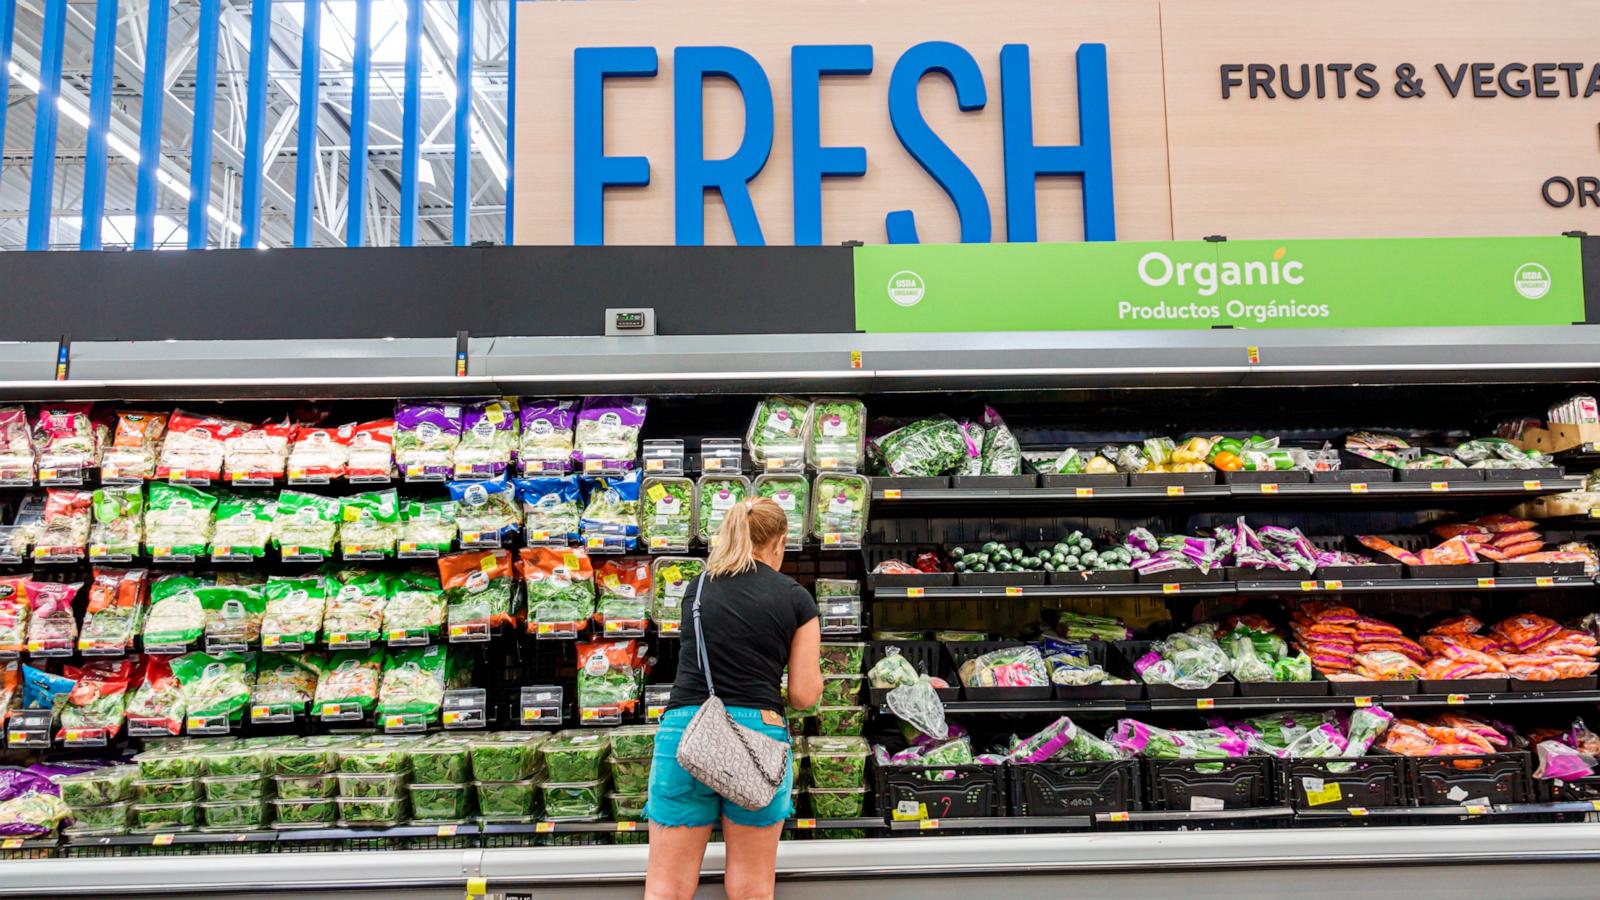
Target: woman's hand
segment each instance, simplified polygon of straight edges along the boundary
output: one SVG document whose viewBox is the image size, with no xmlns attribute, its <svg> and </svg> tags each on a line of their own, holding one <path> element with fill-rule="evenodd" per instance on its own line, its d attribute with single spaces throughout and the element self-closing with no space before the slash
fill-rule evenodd
<svg viewBox="0 0 1600 900">
<path fill-rule="evenodd" d="M 795 631 L 791 644 L 788 668 L 788 696 L 790 707 L 797 709 L 804 709 L 813 706 L 820 700 L 823 684 L 820 669 L 820 627 L 818 618 L 813 618 Z"/>
</svg>

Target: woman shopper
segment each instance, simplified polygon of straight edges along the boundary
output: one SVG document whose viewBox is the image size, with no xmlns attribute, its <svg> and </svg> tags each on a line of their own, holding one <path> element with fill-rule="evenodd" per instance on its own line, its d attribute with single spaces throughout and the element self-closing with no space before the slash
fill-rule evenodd
<svg viewBox="0 0 1600 900">
<path fill-rule="evenodd" d="M 785 758 L 781 784 L 768 805 L 752 811 L 720 796 L 685 770 L 676 757 L 686 727 L 714 691 L 736 724 L 788 744 L 780 684 L 787 666 L 789 704 L 800 709 L 818 703 L 822 688 L 818 610 L 809 592 L 780 572 L 787 534 L 787 516 L 775 501 L 763 497 L 735 504 L 723 521 L 702 578 L 692 582 L 684 597 L 678 673 L 656 740 L 646 813 L 650 826 L 646 900 L 689 900 L 697 889 L 704 853 L 713 827 L 720 822 L 725 844 L 724 892 L 733 900 L 758 900 L 773 897 L 776 855 L 783 821 L 792 813 L 792 763 Z M 709 688 L 692 619 L 697 602 L 704 656 L 710 670 Z"/>
</svg>

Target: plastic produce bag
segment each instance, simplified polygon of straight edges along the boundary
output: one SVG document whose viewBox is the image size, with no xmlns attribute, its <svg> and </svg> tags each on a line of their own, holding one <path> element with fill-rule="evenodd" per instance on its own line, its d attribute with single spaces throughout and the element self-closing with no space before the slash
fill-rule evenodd
<svg viewBox="0 0 1600 900">
<path fill-rule="evenodd" d="M 800 548 L 805 539 L 810 511 L 811 484 L 801 475 L 777 475 L 763 474 L 754 480 L 755 495 L 773 500 L 784 511 L 787 518 L 787 546 L 792 549 Z"/>
<path fill-rule="evenodd" d="M 397 573 L 389 582 L 389 594 L 383 615 L 383 629 L 389 640 L 421 636 L 436 637 L 446 622 L 447 605 L 441 584 L 436 574 L 419 571 Z"/>
<path fill-rule="evenodd" d="M 519 421 L 514 401 L 499 397 L 466 403 L 462 411 L 462 434 L 455 452 L 455 474 L 457 478 L 473 477 L 484 478 L 505 476 L 519 441 Z"/>
<path fill-rule="evenodd" d="M 813 488 L 812 531 L 823 544 L 859 544 L 865 532 L 870 488 L 868 480 L 862 476 L 839 473 L 828 473 L 817 476 Z"/>
<path fill-rule="evenodd" d="M 644 479 L 641 488 L 641 501 L 640 532 L 644 545 L 653 551 L 668 550 L 681 552 L 687 550 L 696 530 L 696 505 L 697 493 L 693 481 L 685 477 L 668 477 L 654 476 Z"/>
<path fill-rule="evenodd" d="M 347 642 L 372 642 L 380 640 L 383 634 L 385 608 L 388 601 L 388 579 L 384 573 L 358 570 L 346 570 L 335 574 L 329 585 L 330 594 L 326 602 L 322 626 L 322 631 L 328 644 L 332 646 Z"/>
<path fill-rule="evenodd" d="M 23 696 L 22 707 L 26 709 L 45 710 L 52 710 L 52 724 L 59 720 L 60 711 L 66 705 L 68 696 L 75 686 L 75 681 L 69 677 L 52 674 L 34 666 L 22 665 Z"/>
<path fill-rule="evenodd" d="M 447 620 L 453 634 L 457 627 L 486 625 L 490 627 L 515 625 L 516 611 L 513 607 L 515 588 L 511 553 L 503 550 L 469 551 L 441 557 L 438 563 L 441 583 L 448 608 Z"/>
<path fill-rule="evenodd" d="M 102 487 L 91 494 L 95 525 L 92 531 L 90 555 L 137 555 L 141 543 L 144 508 L 143 490 L 139 485 Z"/>
<path fill-rule="evenodd" d="M 1036 734 L 1017 742 L 1006 756 L 1013 763 L 1034 763 L 1057 759 L 1080 761 L 1111 761 L 1128 758 L 1131 754 L 1127 750 L 1095 737 L 1079 728 L 1067 717 L 1061 717 Z"/>
<path fill-rule="evenodd" d="M 382 419 L 361 423 L 355 426 L 351 437 L 346 475 L 349 479 L 364 478 L 387 478 L 392 476 L 394 467 L 393 462 L 395 423 L 393 419 Z"/>
<path fill-rule="evenodd" d="M 1040 653 L 1036 647 L 1024 645 L 997 649 L 966 661 L 960 666 L 960 677 L 964 686 L 984 688 L 1007 687 L 1037 687 L 1051 685 L 1050 676 Z"/>
<path fill-rule="evenodd" d="M 1130 719 L 1120 719 L 1105 740 L 1123 752 L 1146 758 L 1163 759 L 1220 759 L 1247 755 L 1248 747 L 1246 739 L 1227 727 L 1193 731 L 1171 731 Z"/>
<path fill-rule="evenodd" d="M 297 427 L 287 421 L 270 423 L 255 428 L 236 429 L 223 438 L 223 472 L 228 480 L 281 480 L 287 475 L 289 450 Z"/>
<path fill-rule="evenodd" d="M 1020 447 L 1015 438 L 998 413 L 991 407 L 985 406 L 982 423 L 986 429 L 982 455 L 984 475 L 1015 475 L 1024 472 L 1024 465 Z"/>
<path fill-rule="evenodd" d="M 640 475 L 635 471 L 626 475 L 612 478 L 599 478 L 589 481 L 588 501 L 580 521 L 581 534 L 588 546 L 596 546 L 596 538 L 601 546 L 611 547 L 622 546 L 629 550 L 637 548 L 641 508 L 640 499 Z"/>
<path fill-rule="evenodd" d="M 451 481 L 448 486 L 451 499 L 455 502 L 456 520 L 463 542 L 474 542 L 495 538 L 503 538 L 518 530 L 522 521 L 522 511 L 517 502 L 516 485 L 502 477 L 481 481 Z"/>
<path fill-rule="evenodd" d="M 51 489 L 46 492 L 46 498 L 41 530 L 35 539 L 36 557 L 41 549 L 64 554 L 82 555 L 89 541 L 91 527 L 92 493 L 87 491 L 64 489 Z"/>
<path fill-rule="evenodd" d="M 314 698 L 322 659 L 320 653 L 287 654 L 262 658 L 259 662 L 251 692 L 251 706 L 288 706 L 298 710 L 305 710 Z"/>
<path fill-rule="evenodd" d="M 279 495 L 274 512 L 273 537 L 283 556 L 332 556 L 338 541 L 338 531 L 342 505 L 338 499 L 285 489 Z"/>
<path fill-rule="evenodd" d="M 37 764 L 26 769 L 8 768 L 0 769 L 0 836 L 19 837 L 26 839 L 41 838 L 53 833 L 70 814 L 69 807 L 59 798 L 59 789 L 50 779 L 50 775 L 64 770 L 60 765 Z"/>
<path fill-rule="evenodd" d="M 929 678 L 925 676 L 920 676 L 912 682 L 895 687 L 887 693 L 886 702 L 891 712 L 923 734 L 942 740 L 949 736 L 949 730 L 945 718 L 944 706 Z"/>
<path fill-rule="evenodd" d="M 147 569 L 124 570 L 96 568 L 92 574 L 88 604 L 79 638 L 79 649 L 104 650 L 119 648 L 131 648 L 143 615 L 149 585 Z"/>
<path fill-rule="evenodd" d="M 400 533 L 399 501 L 397 491 L 391 489 L 362 493 L 340 499 L 340 539 L 344 553 L 379 553 L 385 556 L 393 555 Z"/>
<path fill-rule="evenodd" d="M 27 575 L 0 577 L 0 652 L 11 654 L 20 654 L 25 650 L 31 608 L 26 589 Z"/>
<path fill-rule="evenodd" d="M 889 689 L 918 683 L 920 676 L 916 669 L 902 654 L 898 647 L 889 646 L 884 649 L 884 656 L 867 672 L 869 685 L 873 689 Z"/>
<path fill-rule="evenodd" d="M 535 477 L 516 479 L 514 483 L 522 508 L 529 543 L 562 542 L 577 542 L 580 537 L 580 521 L 583 509 L 582 492 L 576 475 L 559 477 Z"/>
<path fill-rule="evenodd" d="M 33 481 L 34 476 L 34 452 L 26 412 L 19 406 L 0 407 L 0 479 Z"/>
<path fill-rule="evenodd" d="M 441 554 L 447 553 L 452 549 L 456 534 L 456 504 L 449 500 L 417 500 L 407 499 L 402 502 L 399 540 L 397 546 L 400 552 L 430 551 Z"/>
<path fill-rule="evenodd" d="M 384 663 L 377 708 L 380 716 L 420 716 L 426 723 L 438 719 L 451 668 L 447 645 L 408 648 L 391 653 Z"/>
<path fill-rule="evenodd" d="M 530 621 L 541 633 L 576 632 L 595 611 L 594 574 L 588 554 L 581 548 L 528 547 L 520 550 L 519 575 L 527 584 Z"/>
<path fill-rule="evenodd" d="M 266 609 L 261 631 L 263 649 L 279 648 L 296 649 L 315 642 L 322 625 L 329 589 L 325 579 L 319 576 L 273 576 L 265 586 Z"/>
<path fill-rule="evenodd" d="M 394 443 L 395 462 L 408 478 L 445 478 L 453 472 L 454 453 L 461 436 L 461 407 L 454 403 L 420 401 L 401 401 L 396 403 Z"/>
<path fill-rule="evenodd" d="M 145 656 L 140 676 L 127 704 L 125 712 L 127 720 L 137 720 L 149 726 L 164 728 L 173 735 L 179 734 L 186 716 L 186 707 L 182 687 L 171 671 L 172 656 Z"/>
<path fill-rule="evenodd" d="M 759 466 L 764 466 L 769 457 L 789 463 L 790 469 L 803 465 L 809 424 L 810 404 L 803 399 L 783 396 L 772 396 L 758 402 L 746 434 L 746 443 L 753 461 Z"/>
<path fill-rule="evenodd" d="M 253 643 L 259 640 L 262 622 L 265 615 L 266 599 L 260 585 L 203 585 L 193 590 L 200 602 L 205 622 L 204 631 L 208 644 L 225 643 Z"/>
<path fill-rule="evenodd" d="M 968 455 L 967 443 L 955 421 L 945 415 L 913 422 L 874 439 L 871 443 L 881 460 L 886 473 L 895 476 L 937 476 L 954 471 Z"/>
<path fill-rule="evenodd" d="M 594 572 L 598 596 L 598 611 L 606 633 L 616 630 L 642 630 L 647 624 L 653 603 L 651 570 L 648 559 L 631 558 L 627 559 L 608 559 Z"/>
<path fill-rule="evenodd" d="M 211 542 L 217 499 L 214 495 L 190 486 L 155 482 L 150 485 L 145 514 L 144 531 L 145 544 L 155 556 L 203 555 Z"/>
<path fill-rule="evenodd" d="M 287 462 L 289 480 L 344 478 L 347 472 L 350 448 L 355 432 L 355 423 L 351 423 L 333 427 L 314 425 L 297 426 Z"/>
<path fill-rule="evenodd" d="M 61 469 L 83 469 L 95 464 L 98 450 L 94 427 L 90 420 L 90 404 L 64 404 L 56 406 L 45 406 L 40 409 L 33 428 L 33 440 L 40 470 Z"/>
<path fill-rule="evenodd" d="M 699 500 L 698 505 L 699 535 L 708 546 L 714 545 L 722 523 L 729 511 L 736 505 L 750 498 L 753 494 L 753 488 L 749 479 L 736 475 L 702 475 L 697 486 Z"/>
<path fill-rule="evenodd" d="M 168 419 L 168 427 L 154 475 L 159 479 L 219 479 L 222 474 L 226 439 L 251 430 L 247 423 L 208 416 L 200 416 L 178 409 Z"/>
<path fill-rule="evenodd" d="M 866 410 L 861 401 L 853 398 L 818 398 L 811 403 L 807 447 L 807 462 L 819 471 L 860 471 L 864 466 L 865 428 Z"/>
<path fill-rule="evenodd" d="M 1172 685 L 1181 689 L 1194 690 L 1208 688 L 1227 675 L 1230 669 L 1229 657 L 1215 640 L 1202 635 L 1183 632 L 1154 644 L 1148 653 L 1134 663 L 1135 668 L 1146 683 Z"/>
<path fill-rule="evenodd" d="M 204 610 L 196 591 L 203 583 L 191 576 L 170 575 L 158 577 L 152 585 L 150 607 L 144 623 L 143 639 L 146 649 L 157 646 L 170 647 L 184 646 L 194 643 L 202 636 L 205 623 Z"/>
<path fill-rule="evenodd" d="M 244 554 L 256 558 L 262 557 L 271 538 L 276 507 L 276 498 L 263 494 L 246 493 L 242 494 L 224 494 L 218 499 L 217 516 L 212 535 L 212 551 L 214 555 Z"/>
<path fill-rule="evenodd" d="M 363 714 L 372 710 L 377 703 L 381 679 L 384 653 L 380 647 L 366 650 L 342 650 L 334 653 L 322 662 L 311 715 L 317 717 L 358 708 Z"/>
<path fill-rule="evenodd" d="M 190 653 L 172 660 L 172 671 L 182 686 L 185 700 L 186 713 L 189 718 L 208 718 L 225 716 L 234 721 L 239 720 L 250 699 L 250 687 L 255 667 L 255 655 L 251 653 L 224 653 L 220 654 Z"/>
<path fill-rule="evenodd" d="M 80 737 L 99 736 L 110 742 L 121 732 L 127 695 L 134 664 L 130 658 L 112 660 L 105 659 L 88 662 L 80 668 L 67 667 L 67 676 L 77 682 L 60 713 L 60 729 L 57 733 L 57 740 L 67 740 Z"/>
<path fill-rule="evenodd" d="M 581 719 L 583 710 L 595 710 L 605 717 L 615 716 L 632 711 L 637 707 L 646 670 L 646 649 L 641 642 L 633 640 L 580 643 L 577 648 L 577 696 Z"/>
<path fill-rule="evenodd" d="M 520 408 L 521 433 L 518 457 L 522 472 L 528 475 L 562 475 L 571 472 L 576 412 L 576 403 L 570 400 L 543 399 L 539 400 L 522 400 Z"/>
<path fill-rule="evenodd" d="M 574 456 L 586 472 L 608 471 L 614 466 L 626 469 L 632 469 L 637 456 L 638 439 L 646 417 L 647 403 L 643 397 L 598 396 L 585 398 L 575 419 Z"/>
<path fill-rule="evenodd" d="M 25 584 L 30 610 L 27 632 L 27 646 L 30 653 L 70 654 L 76 646 L 78 635 L 77 625 L 72 606 L 83 585 L 79 583 L 44 582 L 29 580 Z"/>
</svg>

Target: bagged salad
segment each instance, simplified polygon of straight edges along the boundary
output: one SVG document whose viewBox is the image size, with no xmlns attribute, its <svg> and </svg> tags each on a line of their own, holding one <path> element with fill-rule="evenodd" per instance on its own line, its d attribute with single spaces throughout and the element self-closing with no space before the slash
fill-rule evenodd
<svg viewBox="0 0 1600 900">
<path fill-rule="evenodd" d="M 1179 633 L 1152 645 L 1149 651 L 1134 663 L 1134 668 L 1145 682 L 1151 684 L 1166 684 L 1186 690 L 1208 689 L 1230 672 L 1230 659 L 1214 638 L 1200 625 L 1187 631 Z"/>
<path fill-rule="evenodd" d="M 354 439 L 355 425 L 351 423 L 335 427 L 316 425 L 301 425 L 296 427 L 287 462 L 288 478 L 292 481 L 316 481 L 345 477 L 349 460 L 350 446 Z"/>
<path fill-rule="evenodd" d="M 266 602 L 265 614 L 261 629 L 263 649 L 296 650 L 315 642 L 322 624 L 330 587 L 322 576 L 272 576 L 263 589 Z"/>
<path fill-rule="evenodd" d="M 648 559 L 638 558 L 606 559 L 594 574 L 598 595 L 598 611 L 604 630 L 607 634 L 617 631 L 641 631 L 647 627 L 653 603 L 651 566 Z"/>
<path fill-rule="evenodd" d="M 303 556 L 331 557 L 338 542 L 339 521 L 342 513 L 340 500 L 298 491 L 285 490 L 280 493 L 274 510 L 273 533 L 274 541 L 284 557 Z"/>
<path fill-rule="evenodd" d="M 693 481 L 685 477 L 653 476 L 643 480 L 640 523 L 640 534 L 646 547 L 653 552 L 682 552 L 687 550 L 696 528 L 696 491 Z"/>
<path fill-rule="evenodd" d="M 487 540 L 502 540 L 516 531 L 522 523 L 522 511 L 517 501 L 516 485 L 502 476 L 482 481 L 451 481 L 448 486 L 450 496 L 456 506 L 456 521 L 463 543 L 475 543 Z"/>
<path fill-rule="evenodd" d="M 393 419 L 381 419 L 357 424 L 354 428 L 350 443 L 346 477 L 352 479 L 384 479 L 392 477 L 393 469 L 395 423 Z"/>
<path fill-rule="evenodd" d="M 531 626 L 540 634 L 578 632 L 595 612 L 594 574 L 589 556 L 583 548 L 527 547 L 520 550 L 518 570 L 520 576 L 526 583 Z"/>
<path fill-rule="evenodd" d="M 448 553 L 452 548 L 456 534 L 456 504 L 450 500 L 421 500 L 407 499 L 400 503 L 400 528 L 397 548 L 400 553 L 430 551 L 437 554 Z"/>
<path fill-rule="evenodd" d="M 27 647 L 30 654 L 70 655 L 76 646 L 78 635 L 77 623 L 71 606 L 83 587 L 82 583 L 39 582 L 30 579 L 25 584 L 30 611 L 27 629 Z"/>
<path fill-rule="evenodd" d="M 447 620 L 452 635 L 458 634 L 458 628 L 488 628 L 516 625 L 514 573 L 511 554 L 504 550 L 464 551 L 442 557 L 438 561 L 441 582 L 448 611 Z"/>
<path fill-rule="evenodd" d="M 395 462 L 408 479 L 424 478 L 439 479 L 446 477 L 453 471 L 454 453 L 461 436 L 461 407 L 454 403 L 423 401 L 398 401 L 395 412 L 394 453 Z"/>
<path fill-rule="evenodd" d="M 99 450 L 89 404 L 62 404 L 40 408 L 33 429 L 33 440 L 42 480 L 49 480 L 44 470 L 80 470 L 96 465 Z"/>
<path fill-rule="evenodd" d="M 35 556 L 56 554 L 67 555 L 82 555 L 88 544 L 91 530 L 92 492 L 80 490 L 53 488 L 47 491 L 41 526 L 35 540 Z"/>
<path fill-rule="evenodd" d="M 34 452 L 26 412 L 21 406 L 0 407 L 0 479 L 33 481 L 34 476 Z"/>
<path fill-rule="evenodd" d="M 50 710 L 52 714 L 52 727 L 58 722 L 60 713 L 67 703 L 68 697 L 75 686 L 75 679 L 62 675 L 56 675 L 34 666 L 22 665 L 22 709 Z"/>
<path fill-rule="evenodd" d="M 0 576 L 0 653 L 14 656 L 21 654 L 26 647 L 28 624 L 31 608 L 26 589 L 27 575 Z"/>
<path fill-rule="evenodd" d="M 166 431 L 168 414 L 132 411 L 118 411 L 110 442 L 102 452 L 101 467 L 102 482 L 117 480 L 133 480 L 142 481 L 151 477 L 154 473 L 157 452 Z"/>
<path fill-rule="evenodd" d="M 786 544 L 789 549 L 800 549 L 806 536 L 811 504 L 811 485 L 801 474 L 763 474 L 754 480 L 755 495 L 773 500 L 784 512 L 787 518 L 787 535 Z"/>
<path fill-rule="evenodd" d="M 250 705 L 257 707 L 290 707 L 294 711 L 304 711 L 314 698 L 323 659 L 320 653 L 277 655 L 260 659 L 251 692 Z"/>
<path fill-rule="evenodd" d="M 640 397 L 598 396 L 584 399 L 576 417 L 574 437 L 574 458 L 582 467 L 583 472 L 593 474 L 631 469 L 636 461 L 639 436 L 646 417 L 647 401 Z"/>
<path fill-rule="evenodd" d="M 803 468 L 811 408 L 806 400 L 794 397 L 774 396 L 765 398 L 758 403 L 746 433 L 746 443 L 752 459 L 759 467 L 795 470 Z M 769 458 L 774 460 L 773 464 L 768 463 Z"/>
<path fill-rule="evenodd" d="M 88 603 L 79 637 L 78 649 L 106 651 L 131 648 L 141 623 L 149 587 L 148 571 L 143 569 L 126 570 L 97 568 L 92 572 Z"/>
<path fill-rule="evenodd" d="M 380 684 L 384 652 L 380 647 L 366 650 L 340 650 L 319 661 L 320 669 L 311 715 L 317 717 L 347 713 L 357 710 L 364 714 L 373 709 L 377 701 Z"/>
<path fill-rule="evenodd" d="M 340 537 L 343 551 L 346 555 L 357 553 L 378 553 L 384 556 L 392 556 L 400 536 L 400 511 L 397 491 L 391 489 L 358 494 L 340 499 Z"/>
<path fill-rule="evenodd" d="M 235 430 L 223 439 L 224 473 L 229 481 L 274 481 L 283 479 L 286 473 L 290 443 L 295 433 L 295 426 L 287 421 L 268 423 L 256 428 Z"/>
<path fill-rule="evenodd" d="M 632 711 L 637 707 L 647 669 L 647 650 L 641 642 L 634 640 L 582 643 L 577 648 L 577 694 L 580 718 L 613 718 Z"/>
<path fill-rule="evenodd" d="M 698 505 L 699 537 L 709 546 L 713 546 L 717 538 L 723 521 L 734 506 L 751 498 L 754 490 L 750 480 L 740 475 L 711 474 L 702 476 L 698 483 Z"/>
<path fill-rule="evenodd" d="M 145 514 L 144 537 L 148 552 L 156 556 L 203 555 L 212 539 L 215 513 L 218 501 L 214 495 L 187 485 L 154 482 L 150 485 Z"/>
<path fill-rule="evenodd" d="M 383 630 L 388 640 L 437 637 L 445 624 L 447 605 L 440 581 L 436 574 L 424 571 L 407 571 L 395 575 L 389 582 L 389 595 L 383 611 Z"/>
<path fill-rule="evenodd" d="M 640 474 L 636 471 L 617 477 L 588 479 L 588 501 L 580 520 L 580 530 L 588 547 L 631 550 L 637 547 L 639 532 L 640 508 Z"/>
<path fill-rule="evenodd" d="M 259 640 L 267 602 L 260 585 L 201 585 L 193 590 L 200 603 L 204 619 L 204 632 L 208 645 L 221 644 L 250 644 Z"/>
<path fill-rule="evenodd" d="M 969 441 L 954 419 L 946 415 L 915 421 L 872 439 L 870 445 L 881 464 L 883 472 L 888 475 L 914 477 L 943 475 L 957 470 L 969 456 Z"/>
<path fill-rule="evenodd" d="M 0 835 L 28 839 L 43 838 L 54 833 L 57 828 L 71 814 L 68 806 L 60 799 L 58 787 L 52 782 L 51 777 L 82 770 L 77 768 L 54 764 L 39 763 L 25 768 L 0 768 Z"/>
<path fill-rule="evenodd" d="M 57 740 L 74 740 L 96 737 L 111 741 L 121 732 L 127 695 L 134 668 L 134 660 L 123 658 L 94 660 L 79 668 L 67 666 L 67 677 L 77 682 L 61 711 Z"/>
<path fill-rule="evenodd" d="M 533 477 L 516 479 L 514 483 L 522 508 L 529 543 L 572 543 L 580 540 L 580 521 L 584 507 L 581 488 L 577 476 L 558 477 Z"/>
<path fill-rule="evenodd" d="M 813 401 L 810 409 L 807 445 L 807 461 L 819 471 L 860 471 L 864 465 L 865 431 L 865 407 L 859 400 L 847 398 L 821 398 Z"/>
<path fill-rule="evenodd" d="M 483 478 L 500 477 L 506 474 L 519 443 L 519 420 L 514 400 L 498 398 L 468 402 L 462 409 L 462 433 L 454 456 L 454 470 L 456 478 Z"/>
<path fill-rule="evenodd" d="M 982 452 L 982 475 L 1021 475 L 1025 470 L 1020 446 L 998 413 L 991 407 L 986 406 L 982 418 L 985 431 Z"/>
<path fill-rule="evenodd" d="M 229 493 L 220 496 L 217 506 L 217 516 L 212 535 L 212 552 L 214 556 L 228 556 L 240 554 L 255 558 L 261 558 L 272 535 L 277 500 L 269 495 L 254 493 Z"/>
<path fill-rule="evenodd" d="M 576 408 L 575 400 L 526 399 L 521 402 L 519 414 L 521 429 L 520 441 L 517 455 L 522 472 L 526 475 L 564 475 L 572 470 Z"/>
<path fill-rule="evenodd" d="M 1038 687 L 1051 685 L 1050 675 L 1038 648 L 1026 645 L 999 648 L 968 660 L 960 666 L 959 675 L 964 686 L 978 688 L 1017 687 Z"/>
<path fill-rule="evenodd" d="M 174 736 L 179 734 L 186 716 L 186 706 L 182 687 L 172 671 L 173 656 L 144 656 L 142 667 L 127 703 L 125 714 L 128 721 L 136 721 L 147 726 L 164 728 Z"/>
<path fill-rule="evenodd" d="M 200 579 L 184 575 L 159 576 L 152 584 L 150 606 L 144 622 L 143 643 L 148 653 L 153 648 L 182 648 L 194 643 L 203 635 L 205 624 L 205 613 L 197 592 L 202 585 Z"/>
<path fill-rule="evenodd" d="M 385 609 L 388 601 L 388 578 L 383 572 L 345 569 L 331 572 L 328 587 L 330 592 L 325 606 L 322 629 L 325 640 L 331 647 L 346 643 L 373 642 L 382 639 Z"/>
<path fill-rule="evenodd" d="M 93 492 L 91 502 L 95 524 L 90 534 L 90 556 L 137 556 L 141 544 L 144 503 L 142 488 L 138 485 L 101 487 Z"/>
<path fill-rule="evenodd" d="M 824 545 L 858 545 L 865 533 L 870 486 L 866 477 L 843 473 L 825 473 L 817 477 L 813 489 L 812 531 Z"/>
<path fill-rule="evenodd" d="M 677 631 L 682 620 L 682 607 L 686 592 L 690 585 L 704 570 L 705 560 L 696 558 L 663 556 L 652 560 L 652 570 L 654 590 L 654 602 L 652 618 L 667 633 Z"/>
<path fill-rule="evenodd" d="M 421 716 L 426 723 L 436 720 L 439 716 L 443 698 L 452 670 L 451 660 L 446 645 L 407 648 L 392 652 L 385 661 L 379 691 L 377 709 L 379 716 Z"/>
<path fill-rule="evenodd" d="M 255 653 L 223 653 L 219 654 L 189 653 L 174 659 L 171 664 L 172 671 L 182 687 L 188 719 L 226 717 L 231 721 L 239 721 L 250 700 L 250 686 L 254 676 Z"/>
<path fill-rule="evenodd" d="M 250 430 L 250 426 L 246 423 L 209 416 L 201 416 L 177 409 L 169 418 L 167 432 L 156 466 L 155 475 L 156 479 L 219 479 L 223 473 L 224 443 L 228 438 Z"/>
</svg>

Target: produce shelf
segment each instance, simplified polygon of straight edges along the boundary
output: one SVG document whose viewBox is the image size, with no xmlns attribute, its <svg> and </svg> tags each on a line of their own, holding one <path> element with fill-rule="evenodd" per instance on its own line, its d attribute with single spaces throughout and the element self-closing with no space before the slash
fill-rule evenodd
<svg viewBox="0 0 1600 900">
<path fill-rule="evenodd" d="M 1470 694 L 1407 694 L 1388 696 L 1317 696 L 1185 698 L 1127 701 L 1121 700 L 953 701 L 944 703 L 946 714 L 1028 714 L 1129 713 L 1161 711 L 1301 709 L 1348 709 L 1372 706 L 1389 707 L 1466 706 L 1505 704 L 1600 703 L 1600 690 L 1584 691 L 1514 692 Z M 884 705 L 879 712 L 890 713 Z"/>
<path fill-rule="evenodd" d="M 1404 817 L 1427 816 L 1451 817 L 1512 815 L 1519 816 L 1578 813 L 1589 814 L 1600 812 L 1600 801 L 1562 801 L 1564 802 L 1472 805 L 1379 807 L 1372 808 L 1354 807 L 1297 811 L 1296 819 L 1337 819 L 1367 817 Z"/>
<path fill-rule="evenodd" d="M 1133 811 L 1098 813 L 1093 816 L 1095 823 L 1191 823 L 1233 821 L 1257 819 L 1292 818 L 1296 813 L 1290 806 L 1277 806 L 1233 810 L 1159 811 Z"/>
<path fill-rule="evenodd" d="M 885 601 L 920 600 L 926 601 L 1101 596 L 1210 596 L 1240 594 L 1258 595 L 1304 593 L 1418 593 L 1455 591 L 1522 590 L 1595 587 L 1596 579 L 1586 576 L 1506 576 L 1471 579 L 1411 579 L 1327 580 L 1150 584 L 1085 584 L 1081 585 L 914 587 L 877 588 L 871 591 L 874 599 Z"/>
<path fill-rule="evenodd" d="M 1299 499 L 1380 496 L 1386 498 L 1456 496 L 1531 496 L 1580 490 L 1585 482 L 1581 475 L 1518 481 L 1438 482 L 1400 482 L 1389 480 L 1347 483 L 1271 484 L 1237 484 L 1208 486 L 1154 487 L 1018 488 L 874 489 L 873 501 L 888 503 L 948 503 L 981 504 L 991 502 L 1054 502 L 1058 501 L 1113 502 L 1155 500 L 1178 503 L 1224 498 L 1289 501 Z"/>
<path fill-rule="evenodd" d="M 977 817 L 894 821 L 887 824 L 890 831 L 897 832 L 913 832 L 947 830 L 999 830 L 1032 828 L 1065 830 L 1070 829 L 1088 829 L 1092 823 L 1091 816 L 1061 816 L 1057 817 Z"/>
</svg>

